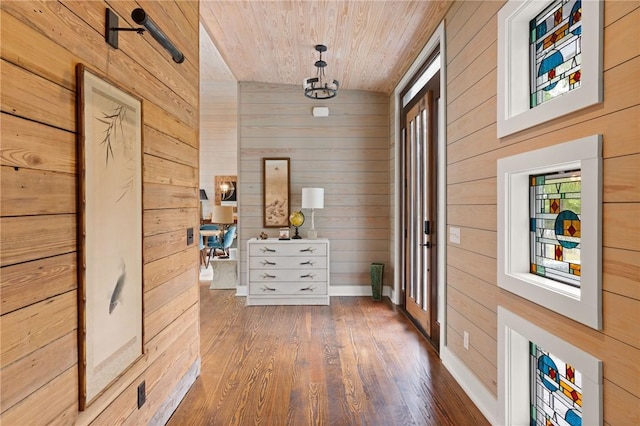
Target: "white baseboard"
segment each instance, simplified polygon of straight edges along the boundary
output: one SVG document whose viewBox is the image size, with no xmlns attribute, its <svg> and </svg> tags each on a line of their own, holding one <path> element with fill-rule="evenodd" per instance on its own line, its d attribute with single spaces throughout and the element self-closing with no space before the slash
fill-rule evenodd
<svg viewBox="0 0 640 426">
<path fill-rule="evenodd" d="M 248 293 L 247 286 L 237 286 L 236 289 L 236 296 L 239 297 L 247 296 Z"/>
<path fill-rule="evenodd" d="M 174 390 L 167 398 L 149 421 L 147 425 L 165 425 L 171 416 L 177 408 L 197 378 L 199 377 L 201 368 L 201 359 L 199 356 L 176 386 Z"/>
<path fill-rule="evenodd" d="M 350 286 L 334 286 L 330 288 L 330 296 L 351 296 L 349 297 L 363 296 L 372 297 L 372 287 L 369 285 L 354 285 Z M 391 287 L 383 286 L 383 290 L 382 295 L 384 296 L 391 297 L 392 293 Z"/>
<path fill-rule="evenodd" d="M 372 296 L 372 290 L 371 286 L 359 285 L 352 285 L 348 286 L 334 286 L 330 287 L 330 296 Z"/>
<path fill-rule="evenodd" d="M 497 398 L 494 398 L 482 383 L 468 367 L 451 351 L 446 347 L 442 347 L 440 355 L 443 364 L 451 374 L 473 402 L 492 425 L 496 425 L 497 417 L 496 418 L 497 408 Z"/>
</svg>

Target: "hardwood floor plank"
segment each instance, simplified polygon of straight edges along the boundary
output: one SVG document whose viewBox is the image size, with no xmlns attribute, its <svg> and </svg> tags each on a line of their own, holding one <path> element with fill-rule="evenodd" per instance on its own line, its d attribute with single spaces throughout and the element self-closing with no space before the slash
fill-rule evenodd
<svg viewBox="0 0 640 426">
<path fill-rule="evenodd" d="M 208 286 L 201 285 L 201 346 L 202 368 L 201 374 L 167 425 L 385 425 L 484 425 L 489 424 L 444 367 L 433 349 L 398 308 L 387 302 L 375 302 L 365 297 L 333 297 L 330 306 L 245 306 L 245 299 L 236 297 L 233 290 L 209 290 Z"/>
</svg>

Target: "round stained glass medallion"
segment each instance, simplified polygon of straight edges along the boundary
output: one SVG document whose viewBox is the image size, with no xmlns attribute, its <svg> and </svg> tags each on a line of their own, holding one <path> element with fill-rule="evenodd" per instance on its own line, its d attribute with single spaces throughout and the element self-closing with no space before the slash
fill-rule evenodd
<svg viewBox="0 0 640 426">
<path fill-rule="evenodd" d="M 556 50 L 551 50 L 543 59 L 540 64 L 538 71 L 538 76 L 541 76 L 545 74 L 549 74 L 547 78 L 552 81 L 555 77 L 556 68 L 564 62 L 564 58 L 562 53 Z M 559 82 L 555 81 L 546 86 L 543 90 L 548 91 L 553 90 Z"/>
<path fill-rule="evenodd" d="M 579 245 L 580 227 L 580 220 L 577 214 L 570 210 L 564 210 L 559 213 L 556 218 L 554 227 L 555 235 L 560 245 L 565 248 L 570 249 L 577 247 Z M 577 237 L 578 241 L 575 240 Z"/>
<path fill-rule="evenodd" d="M 559 376 L 558 369 L 554 361 L 547 355 L 542 355 L 538 358 L 537 369 L 541 379 L 544 386 L 552 392 L 558 391 L 559 387 L 560 378 Z"/>
</svg>

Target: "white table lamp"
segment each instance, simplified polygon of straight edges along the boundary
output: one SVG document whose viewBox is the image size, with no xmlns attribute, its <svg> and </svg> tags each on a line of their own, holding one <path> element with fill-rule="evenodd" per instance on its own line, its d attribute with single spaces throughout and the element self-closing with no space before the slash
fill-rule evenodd
<svg viewBox="0 0 640 426">
<path fill-rule="evenodd" d="M 324 209 L 324 188 L 302 188 L 302 209 L 312 209 L 311 224 L 311 229 L 307 233 L 308 239 L 317 239 L 317 231 L 315 230 L 314 217 L 315 209 Z"/>
</svg>

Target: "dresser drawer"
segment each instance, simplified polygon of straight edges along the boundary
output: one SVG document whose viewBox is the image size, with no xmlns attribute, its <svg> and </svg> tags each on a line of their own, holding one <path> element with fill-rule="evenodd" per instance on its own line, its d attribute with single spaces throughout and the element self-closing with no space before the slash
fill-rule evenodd
<svg viewBox="0 0 640 426">
<path fill-rule="evenodd" d="M 310 269 L 302 269 L 298 270 L 284 269 L 279 270 L 275 269 L 251 269 L 249 272 L 249 279 L 250 283 L 259 282 L 310 282 L 327 281 L 327 273 L 326 269 L 320 269 L 316 270 Z"/>
<path fill-rule="evenodd" d="M 327 269 L 327 258 L 325 257 L 302 256 L 298 257 L 281 257 L 256 256 L 249 258 L 249 268 L 252 269 Z"/>
<path fill-rule="evenodd" d="M 268 242 L 260 243 L 254 242 L 249 245 L 249 256 L 260 256 L 264 257 L 269 256 L 287 257 L 296 256 L 327 256 L 327 245 L 322 243 L 295 243 L 291 242 L 281 243 L 272 243 Z"/>
<path fill-rule="evenodd" d="M 296 283 L 290 282 L 274 282 L 254 283 L 252 282 L 249 286 L 249 294 L 252 295 L 277 296 L 286 295 L 297 295 L 295 296 L 307 295 L 311 296 L 316 295 L 327 295 L 327 282 L 321 282 Z"/>
</svg>

